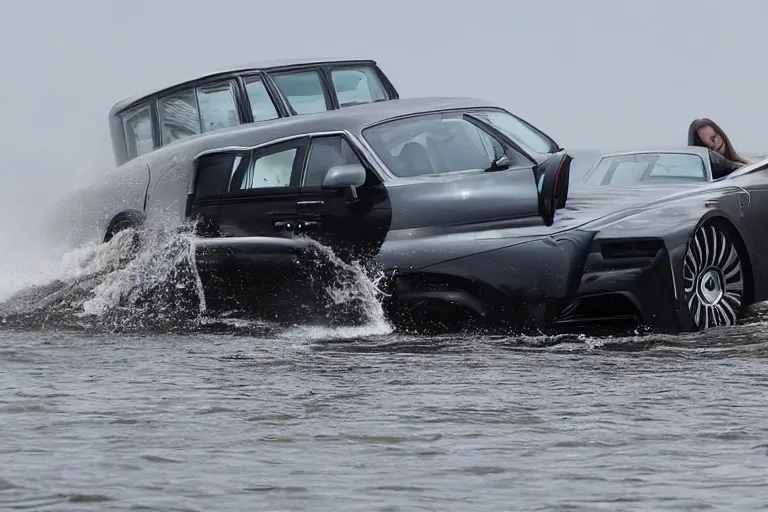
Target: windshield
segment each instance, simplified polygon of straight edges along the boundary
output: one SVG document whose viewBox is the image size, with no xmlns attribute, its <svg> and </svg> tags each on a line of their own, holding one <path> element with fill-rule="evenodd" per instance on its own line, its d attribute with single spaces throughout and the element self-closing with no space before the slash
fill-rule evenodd
<svg viewBox="0 0 768 512">
<path fill-rule="evenodd" d="M 552 147 L 552 142 L 545 136 L 515 116 L 505 111 L 479 111 L 472 114 L 491 124 L 507 136 L 516 142 L 526 150 L 532 153 L 544 154 L 552 152 L 556 152 L 557 148 Z"/>
<path fill-rule="evenodd" d="M 433 114 L 417 116 L 383 123 L 363 130 L 363 135 L 382 161 L 396 176 L 403 177 L 471 170 L 480 170 L 489 168 L 496 159 L 507 155 L 512 166 L 524 164 L 526 161 L 523 156 L 459 114 Z"/>
<path fill-rule="evenodd" d="M 659 153 L 638 154 L 615 156 L 602 158 L 595 168 L 588 176 L 585 181 L 595 184 L 608 185 L 630 185 L 645 182 L 660 182 L 667 183 L 671 181 L 689 182 L 694 181 L 706 181 L 706 173 L 704 163 L 701 157 L 691 154 Z"/>
</svg>

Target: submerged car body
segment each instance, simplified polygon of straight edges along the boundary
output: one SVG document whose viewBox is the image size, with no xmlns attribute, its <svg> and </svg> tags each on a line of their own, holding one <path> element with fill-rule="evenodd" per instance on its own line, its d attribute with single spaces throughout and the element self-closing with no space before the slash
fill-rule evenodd
<svg viewBox="0 0 768 512">
<path fill-rule="evenodd" d="M 492 102 L 466 98 L 390 99 L 326 111 L 253 122 L 181 139 L 129 160 L 101 183 L 79 195 L 82 215 L 76 226 L 79 233 L 97 232 L 105 241 L 121 229 L 149 222 L 196 220 L 196 258 L 203 282 L 221 307 L 262 311 L 300 303 L 299 287 L 324 280 L 317 257 L 326 248 L 346 263 L 359 261 L 382 274 L 386 310 L 398 326 L 418 325 L 431 321 L 461 323 L 471 318 L 486 324 L 541 326 L 628 320 L 662 331 L 687 330 L 734 323 L 746 304 L 768 296 L 768 269 L 762 264 L 768 242 L 759 232 L 767 183 L 760 164 L 712 181 L 712 156 L 698 148 L 610 155 L 598 162 L 579 184 L 569 184 L 570 156 L 551 137 Z M 615 184 L 612 179 L 626 175 L 635 177 Z"/>
</svg>

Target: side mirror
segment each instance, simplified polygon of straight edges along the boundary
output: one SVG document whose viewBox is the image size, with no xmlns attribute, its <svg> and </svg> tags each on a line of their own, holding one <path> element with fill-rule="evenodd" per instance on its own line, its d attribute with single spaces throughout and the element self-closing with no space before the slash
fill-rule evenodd
<svg viewBox="0 0 768 512">
<path fill-rule="evenodd" d="M 569 180 L 570 164 L 573 159 L 564 149 L 556 154 L 541 165 L 543 171 L 540 175 L 537 183 L 539 200 L 539 212 L 546 226 L 551 226 L 554 221 L 554 217 L 556 210 L 565 207 L 567 200 L 569 185 Z"/>
<path fill-rule="evenodd" d="M 509 157 L 505 155 L 502 155 L 494 160 L 491 164 L 486 170 L 488 172 L 505 170 L 509 168 L 511 165 Z"/>
<path fill-rule="evenodd" d="M 345 164 L 331 167 L 325 174 L 322 184 L 322 189 L 341 190 L 345 190 L 347 201 L 352 202 L 358 200 L 357 188 L 365 183 L 366 177 L 366 172 L 364 167 L 359 164 Z"/>
</svg>

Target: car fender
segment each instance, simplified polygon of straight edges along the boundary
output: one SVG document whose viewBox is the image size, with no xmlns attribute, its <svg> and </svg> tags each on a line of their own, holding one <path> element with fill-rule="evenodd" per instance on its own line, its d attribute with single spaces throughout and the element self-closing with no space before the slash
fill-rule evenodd
<svg viewBox="0 0 768 512">
<path fill-rule="evenodd" d="M 72 249 L 86 243 L 103 241 L 109 226 L 122 214 L 129 212 L 144 212 L 146 195 L 150 179 L 150 170 L 145 160 L 135 160 L 121 167 L 113 169 L 92 179 L 85 185 L 72 192 L 56 206 L 53 217 L 48 224 L 49 231 L 54 232 L 58 229 L 63 229 L 66 234 L 65 240 L 60 237 L 57 241 Z"/>
<path fill-rule="evenodd" d="M 185 214 L 190 170 L 193 164 L 191 160 L 184 160 L 173 163 L 161 172 L 157 173 L 161 175 L 153 184 L 148 194 L 146 208 L 147 219 L 151 219 L 151 224 L 167 227 L 174 227 L 183 223 Z M 157 169 L 163 169 L 158 164 Z"/>
<path fill-rule="evenodd" d="M 726 223 L 738 237 L 746 250 L 749 267 L 752 271 L 751 257 L 754 253 L 754 240 L 746 231 L 740 215 L 739 193 L 726 193 L 715 197 L 708 195 L 696 195 L 676 199 L 667 203 L 658 204 L 653 207 L 623 215 L 620 213 L 614 216 L 597 221 L 586 227 L 597 230 L 595 242 L 601 243 L 634 239 L 653 238 L 662 239 L 669 255 L 676 290 L 682 290 L 682 266 L 688 244 L 697 228 L 709 221 L 716 219 Z M 759 288 L 765 277 L 760 273 L 752 272 L 752 285 Z"/>
</svg>

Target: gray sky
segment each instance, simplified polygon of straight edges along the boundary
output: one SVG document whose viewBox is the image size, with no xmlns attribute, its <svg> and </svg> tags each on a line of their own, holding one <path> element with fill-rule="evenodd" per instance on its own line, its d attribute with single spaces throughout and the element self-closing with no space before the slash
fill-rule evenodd
<svg viewBox="0 0 768 512">
<path fill-rule="evenodd" d="M 234 63 L 293 56 L 346 56 L 376 58 L 404 96 L 435 95 L 467 95 L 495 100 L 539 126 L 565 146 L 608 149 L 657 144 L 685 144 L 687 125 L 694 117 L 709 116 L 722 125 L 740 152 L 768 152 L 764 123 L 768 113 L 766 68 L 768 0 L 661 0 L 512 0 L 456 2 L 451 0 L 391 0 L 384 2 L 294 0 L 283 2 L 240 0 L 205 2 L 195 0 L 1 0 L 0 47 L 4 69 L 0 98 L 4 115 L 0 214 L 14 207 L 30 208 L 36 191 L 51 195 L 77 177 L 113 166 L 106 121 L 112 103 L 137 91 Z"/>
</svg>

